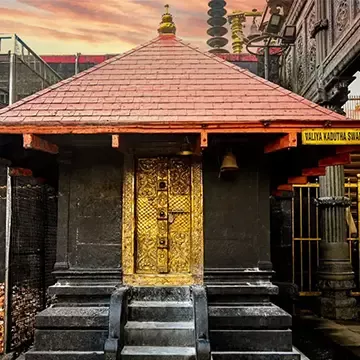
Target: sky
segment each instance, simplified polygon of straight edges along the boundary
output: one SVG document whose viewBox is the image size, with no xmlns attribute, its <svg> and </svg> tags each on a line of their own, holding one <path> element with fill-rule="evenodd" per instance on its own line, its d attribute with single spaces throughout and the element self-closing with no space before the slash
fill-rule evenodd
<svg viewBox="0 0 360 360">
<path fill-rule="evenodd" d="M 145 42 L 157 36 L 157 28 L 164 12 L 164 4 L 168 3 L 177 28 L 177 36 L 205 50 L 207 37 L 208 0 L 46 0 L 0 0 L 1 28 L 1 33 L 15 33 L 38 54 L 74 54 L 79 52 L 85 54 L 121 53 Z M 248 11 L 254 8 L 264 10 L 266 0 L 227 0 L 227 11 L 240 10 Z"/>
</svg>

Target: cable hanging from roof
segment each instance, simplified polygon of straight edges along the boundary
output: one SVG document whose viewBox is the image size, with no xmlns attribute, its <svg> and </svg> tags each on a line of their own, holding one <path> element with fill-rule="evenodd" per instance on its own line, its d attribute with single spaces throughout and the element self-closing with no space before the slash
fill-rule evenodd
<svg viewBox="0 0 360 360">
<path fill-rule="evenodd" d="M 208 3 L 210 8 L 208 14 L 210 17 L 207 22 L 211 27 L 207 30 L 207 34 L 211 36 L 207 41 L 208 46 L 212 48 L 209 52 L 214 53 L 229 53 L 224 47 L 228 44 L 228 39 L 224 37 L 228 32 L 227 28 L 223 26 L 228 22 L 225 16 L 227 12 L 225 8 L 226 4 L 225 0 L 213 0 Z"/>
</svg>

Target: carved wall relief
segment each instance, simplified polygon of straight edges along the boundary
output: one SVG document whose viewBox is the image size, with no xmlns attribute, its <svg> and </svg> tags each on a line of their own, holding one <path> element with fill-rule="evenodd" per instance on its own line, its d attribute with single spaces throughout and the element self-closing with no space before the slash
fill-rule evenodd
<svg viewBox="0 0 360 360">
<path fill-rule="evenodd" d="M 356 15 L 360 14 L 360 0 L 355 0 L 355 13 Z"/>
<path fill-rule="evenodd" d="M 293 90 L 293 58 L 292 49 L 290 49 L 285 59 L 285 78 L 284 85 L 287 89 L 292 90 Z"/>
<path fill-rule="evenodd" d="M 313 7 L 310 12 L 308 17 L 307 18 L 307 53 L 307 66 L 309 77 L 315 72 L 316 68 L 316 41 L 311 35 L 313 29 L 316 21 L 315 7 Z"/>
<path fill-rule="evenodd" d="M 303 29 L 300 29 L 299 34 L 296 41 L 295 46 L 296 55 L 295 59 L 296 63 L 295 64 L 295 68 L 297 80 L 297 88 L 296 90 L 298 91 L 302 89 L 305 83 L 305 66 L 304 45 L 304 38 Z"/>
<path fill-rule="evenodd" d="M 350 5 L 348 0 L 336 0 L 334 1 L 333 16 L 333 25 L 334 39 L 336 42 L 339 38 L 345 31 L 348 28 L 350 24 Z"/>
</svg>

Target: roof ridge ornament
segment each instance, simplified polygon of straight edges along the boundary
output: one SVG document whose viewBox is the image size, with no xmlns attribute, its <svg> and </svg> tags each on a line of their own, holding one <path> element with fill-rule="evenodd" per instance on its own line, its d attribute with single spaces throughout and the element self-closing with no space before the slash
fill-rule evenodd
<svg viewBox="0 0 360 360">
<path fill-rule="evenodd" d="M 176 33 L 176 27 L 174 22 L 173 21 L 173 17 L 169 12 L 169 6 L 167 3 L 165 6 L 165 12 L 162 16 L 162 20 L 159 26 L 158 31 L 159 35 L 175 35 Z"/>
</svg>

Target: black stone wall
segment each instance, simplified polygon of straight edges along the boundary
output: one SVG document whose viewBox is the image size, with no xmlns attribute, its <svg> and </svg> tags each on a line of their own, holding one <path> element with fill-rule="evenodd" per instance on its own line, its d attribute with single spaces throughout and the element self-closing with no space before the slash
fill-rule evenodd
<svg viewBox="0 0 360 360">
<path fill-rule="evenodd" d="M 204 153 L 204 226 L 205 248 L 205 268 L 250 268 L 257 267 L 259 261 L 270 261 L 270 225 L 269 178 L 266 164 L 263 154 L 251 149 L 240 149 L 235 152 L 240 170 L 232 180 L 219 179 L 220 159 L 216 154 Z"/>
<path fill-rule="evenodd" d="M 102 269 L 121 268 L 121 214 L 122 192 L 122 155 L 114 150 L 98 148 L 94 149 L 80 149 L 73 150 L 71 164 L 69 206 L 69 232 L 70 252 L 69 256 L 70 268 Z"/>
</svg>

